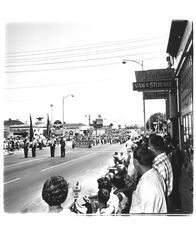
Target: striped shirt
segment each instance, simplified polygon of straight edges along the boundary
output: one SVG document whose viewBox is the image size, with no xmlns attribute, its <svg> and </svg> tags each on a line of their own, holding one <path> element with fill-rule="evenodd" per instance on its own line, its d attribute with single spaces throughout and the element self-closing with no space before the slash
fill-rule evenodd
<svg viewBox="0 0 196 250">
<path fill-rule="evenodd" d="M 166 187 L 166 194 L 168 197 L 171 193 L 173 188 L 173 176 L 172 167 L 168 157 L 167 156 L 165 152 L 164 152 L 155 157 L 155 158 L 153 162 L 153 167 L 158 170 L 159 174 L 162 176 L 165 181 Z"/>
</svg>

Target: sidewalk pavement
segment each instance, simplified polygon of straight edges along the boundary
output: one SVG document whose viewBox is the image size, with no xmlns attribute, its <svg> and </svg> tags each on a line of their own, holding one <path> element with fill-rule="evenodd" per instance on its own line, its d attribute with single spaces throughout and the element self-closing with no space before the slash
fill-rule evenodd
<svg viewBox="0 0 196 250">
<path fill-rule="evenodd" d="M 182 210 L 176 213 L 183 214 L 192 214 L 193 212 L 193 179 L 190 175 L 185 168 L 182 168 L 182 176 L 180 177 L 179 184 L 179 189 L 182 205 Z"/>
</svg>

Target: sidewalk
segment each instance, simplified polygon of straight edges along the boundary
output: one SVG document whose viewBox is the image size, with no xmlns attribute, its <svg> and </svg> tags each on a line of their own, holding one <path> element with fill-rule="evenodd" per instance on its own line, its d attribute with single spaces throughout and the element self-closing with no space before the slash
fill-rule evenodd
<svg viewBox="0 0 196 250">
<path fill-rule="evenodd" d="M 179 186 L 179 190 L 181 198 L 182 206 L 182 210 L 178 213 L 183 214 L 192 214 L 193 212 L 193 180 L 189 175 L 187 171 L 183 168 L 182 169 L 182 176 L 180 178 Z"/>
</svg>

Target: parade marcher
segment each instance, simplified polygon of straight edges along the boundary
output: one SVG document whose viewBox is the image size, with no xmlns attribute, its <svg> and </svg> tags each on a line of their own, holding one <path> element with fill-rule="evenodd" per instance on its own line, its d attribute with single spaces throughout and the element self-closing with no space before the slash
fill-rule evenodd
<svg viewBox="0 0 196 250">
<path fill-rule="evenodd" d="M 76 144 L 74 137 L 72 140 L 72 149 L 76 148 L 75 147 L 75 143 Z"/>
<path fill-rule="evenodd" d="M 42 144 L 42 139 L 40 137 L 38 141 L 39 145 L 39 150 L 42 150 L 43 142 Z"/>
<path fill-rule="evenodd" d="M 27 138 L 25 138 L 24 141 L 24 155 L 26 159 L 28 156 L 29 142 Z"/>
<path fill-rule="evenodd" d="M 37 143 L 35 138 L 33 138 L 33 140 L 31 144 L 32 150 L 32 157 L 35 157 L 36 155 L 36 145 Z"/>
<path fill-rule="evenodd" d="M 54 135 L 53 135 L 50 141 L 50 149 L 51 157 L 54 157 L 55 156 L 55 152 L 56 140 Z"/>
<path fill-rule="evenodd" d="M 149 138 L 149 146 L 152 152 L 154 153 L 155 157 L 153 161 L 153 166 L 160 174 L 163 178 L 165 182 L 166 186 L 166 198 L 168 207 L 168 211 L 169 213 L 172 209 L 172 205 L 170 197 L 169 197 L 173 189 L 173 173 L 171 164 L 169 159 L 166 154 L 165 150 L 164 141 L 162 137 L 158 135 L 154 135 L 150 137 Z"/>
<path fill-rule="evenodd" d="M 147 148 L 139 148 L 134 150 L 133 155 L 133 163 L 135 168 L 141 175 L 141 177 L 135 191 L 133 192 L 132 199 L 131 207 L 129 213 L 167 213 L 167 207 L 165 198 L 165 194 L 166 188 L 165 183 L 162 177 L 155 168 L 152 167 L 154 156 L 153 152 Z"/>
<path fill-rule="evenodd" d="M 19 139 L 17 139 L 16 143 L 16 147 L 19 151 L 20 147 L 20 143 Z"/>
<path fill-rule="evenodd" d="M 61 137 L 60 143 L 61 147 L 61 157 L 65 157 L 66 141 L 64 137 Z"/>
</svg>

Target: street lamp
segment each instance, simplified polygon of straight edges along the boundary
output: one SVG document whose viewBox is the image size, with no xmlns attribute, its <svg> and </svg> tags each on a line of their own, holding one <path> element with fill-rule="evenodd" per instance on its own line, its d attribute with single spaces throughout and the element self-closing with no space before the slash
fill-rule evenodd
<svg viewBox="0 0 196 250">
<path fill-rule="evenodd" d="M 122 63 L 125 64 L 128 62 L 133 62 L 139 64 L 141 67 L 143 71 L 144 69 L 143 60 L 141 61 L 134 60 L 130 59 L 123 59 Z M 145 107 L 145 101 L 143 97 L 143 107 L 144 121 L 144 133 L 146 136 L 146 122 Z"/>
<path fill-rule="evenodd" d="M 91 121 L 91 115 L 89 114 L 84 116 L 87 117 L 88 117 L 88 124 L 90 127 Z"/>
<path fill-rule="evenodd" d="M 62 119 L 63 129 L 64 127 L 64 99 L 70 96 L 73 97 L 75 96 L 72 94 L 68 94 L 70 95 L 63 96 L 62 99 Z"/>
<path fill-rule="evenodd" d="M 52 104 L 50 105 L 51 109 L 51 123 L 53 123 L 53 106 L 55 105 Z"/>
<path fill-rule="evenodd" d="M 128 59 L 123 59 L 122 64 L 125 64 L 130 61 L 130 62 L 134 62 L 138 64 L 142 67 L 142 71 L 143 69 L 143 59 L 141 62 L 136 60 Z"/>
</svg>

